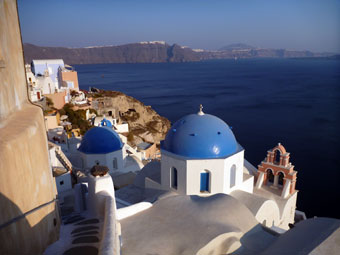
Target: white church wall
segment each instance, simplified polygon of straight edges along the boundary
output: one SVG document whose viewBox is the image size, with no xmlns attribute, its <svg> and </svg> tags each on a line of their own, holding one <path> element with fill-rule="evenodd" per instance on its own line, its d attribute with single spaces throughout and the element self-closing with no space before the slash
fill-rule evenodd
<svg viewBox="0 0 340 255">
<path fill-rule="evenodd" d="M 223 185 L 225 176 L 223 164 L 225 159 L 208 159 L 204 160 L 187 160 L 187 184 L 186 195 L 209 195 L 223 192 Z M 201 173 L 206 171 L 209 172 L 209 192 L 200 192 L 201 178 Z"/>
<path fill-rule="evenodd" d="M 187 166 L 185 161 L 183 158 L 177 157 L 173 154 L 169 155 L 170 154 L 162 150 L 161 169 L 161 181 L 162 187 L 167 190 L 173 190 L 180 194 L 186 194 L 187 188 L 187 177 L 186 170 Z M 171 187 L 171 168 L 174 167 L 177 169 L 177 189 Z"/>
<path fill-rule="evenodd" d="M 240 189 L 251 193 L 253 189 L 253 178 L 250 178 L 243 182 L 244 150 L 241 151 L 224 159 L 189 159 L 175 155 L 166 151 L 162 151 L 161 174 L 162 184 L 163 188 L 171 190 L 171 168 L 174 167 L 177 169 L 178 182 L 176 192 L 180 194 L 193 195 L 207 195 L 219 193 L 224 193 L 228 194 L 234 190 Z M 209 172 L 209 192 L 200 192 L 201 184 L 201 172 Z M 231 169 L 234 168 L 233 180 L 233 184 L 231 188 Z"/>
<path fill-rule="evenodd" d="M 230 156 L 224 160 L 224 170 L 225 176 L 223 180 L 224 180 L 224 186 L 223 193 L 229 194 L 231 192 L 235 190 L 242 189 L 243 185 L 243 175 L 244 155 L 244 150 L 241 151 L 231 156 Z M 231 174 L 234 165 L 236 169 L 235 174 Z M 230 179 L 235 178 L 235 181 Z"/>
<path fill-rule="evenodd" d="M 91 169 L 94 165 L 101 165 L 106 166 L 108 167 L 110 171 L 116 171 L 124 168 L 123 157 L 122 150 L 118 150 L 113 152 L 105 154 L 87 154 L 80 152 L 83 163 L 83 168 L 87 169 Z M 114 161 L 115 157 L 117 161 L 117 168 L 114 168 Z"/>
<path fill-rule="evenodd" d="M 106 165 L 106 155 L 104 154 L 86 154 L 81 152 L 81 156 L 83 160 L 83 167 L 86 169 L 90 169 L 95 165 Z"/>
<path fill-rule="evenodd" d="M 247 179 L 243 178 L 243 182 L 240 187 L 240 191 L 241 190 L 245 191 L 249 193 L 253 193 L 254 185 L 254 176 L 247 175 L 249 176 L 246 177 L 248 177 Z"/>
<path fill-rule="evenodd" d="M 119 150 L 106 154 L 106 165 L 110 170 L 111 171 L 116 171 L 124 168 L 123 155 L 123 154 L 122 150 Z"/>
</svg>

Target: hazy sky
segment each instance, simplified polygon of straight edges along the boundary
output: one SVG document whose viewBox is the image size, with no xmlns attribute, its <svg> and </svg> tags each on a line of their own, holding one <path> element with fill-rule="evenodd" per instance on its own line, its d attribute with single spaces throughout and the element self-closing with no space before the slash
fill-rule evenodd
<svg viewBox="0 0 340 255">
<path fill-rule="evenodd" d="M 110 45 L 116 45 L 141 41 L 164 40 L 171 44 L 176 43 L 194 48 L 215 49 L 233 43 L 244 43 L 259 47 L 274 48 L 282 48 L 302 50 L 340 52 L 340 0 L 215 0 L 81 0 L 18 0 L 19 11 L 23 41 L 44 46 L 57 46 L 76 47 Z"/>
</svg>

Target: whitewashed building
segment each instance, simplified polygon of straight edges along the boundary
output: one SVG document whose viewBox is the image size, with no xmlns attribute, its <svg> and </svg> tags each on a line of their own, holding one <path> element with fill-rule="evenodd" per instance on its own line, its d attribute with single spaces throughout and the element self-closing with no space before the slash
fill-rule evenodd
<svg viewBox="0 0 340 255">
<path fill-rule="evenodd" d="M 229 194 L 235 190 L 243 190 L 249 192 L 253 192 L 254 177 L 243 172 L 244 160 L 244 150 L 240 144 L 238 144 L 229 126 L 222 120 L 210 114 L 204 114 L 202 108 L 198 114 L 191 114 L 176 122 L 171 128 L 161 146 L 162 153 L 161 166 L 161 184 L 163 188 L 169 189 L 175 191 L 180 194 L 191 195 L 209 195 L 219 193 Z"/>
<path fill-rule="evenodd" d="M 110 169 L 110 174 L 115 175 L 126 173 L 132 171 L 132 172 L 140 170 L 143 166 L 141 162 L 135 157 L 128 155 L 125 148 L 126 144 L 123 143 L 119 135 L 109 126 L 103 126 L 101 127 L 94 127 L 87 131 L 82 140 L 78 150 L 80 154 L 81 160 L 81 164 L 80 168 L 84 169 L 85 172 L 88 172 L 93 166 L 98 165 L 106 166 Z"/>
<path fill-rule="evenodd" d="M 65 67 L 64 61 L 61 59 L 42 59 L 40 60 L 32 60 L 31 66 L 32 70 L 32 71 L 36 77 L 42 76 L 46 76 L 47 72 L 49 76 L 56 89 L 59 90 L 62 84 L 60 84 L 59 69 Z M 50 93 L 44 93 L 47 94 L 52 94 Z"/>
<path fill-rule="evenodd" d="M 261 173 L 244 158 L 244 149 L 237 141 L 229 126 L 222 120 L 212 115 L 203 113 L 202 106 L 197 114 L 190 114 L 177 121 L 168 132 L 165 140 L 161 142 L 161 162 L 152 162 L 145 166 L 137 176 L 134 184 L 130 190 L 138 190 L 135 195 L 140 197 L 140 201 L 147 200 L 157 200 L 172 194 L 192 196 L 196 195 L 204 197 L 212 196 L 220 193 L 230 195 L 238 200 L 252 212 L 258 222 L 267 227 L 274 227 L 283 231 L 289 229 L 289 224 L 294 223 L 297 194 L 297 190 L 292 189 L 282 197 L 284 187 L 288 186 L 289 181 L 284 185 L 273 185 L 267 180 L 265 185 L 254 185 L 260 174 L 264 180 L 269 179 L 262 174 L 268 172 L 264 166 Z M 130 199 L 124 194 L 131 194 L 120 189 L 117 194 L 122 194 L 122 199 Z M 147 194 L 141 198 L 137 193 Z M 289 170 L 291 173 L 296 175 L 296 171 Z"/>
</svg>

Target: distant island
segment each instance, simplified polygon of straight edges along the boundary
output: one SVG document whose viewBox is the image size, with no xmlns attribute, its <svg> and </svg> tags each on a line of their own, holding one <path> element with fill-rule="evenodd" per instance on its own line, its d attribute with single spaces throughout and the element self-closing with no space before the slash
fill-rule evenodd
<svg viewBox="0 0 340 255">
<path fill-rule="evenodd" d="M 24 43 L 24 50 L 25 62 L 29 63 L 34 59 L 62 59 L 69 64 L 94 64 L 117 63 L 155 63 L 178 62 L 192 62 L 213 59 L 228 59 L 251 58 L 311 58 L 330 57 L 336 54 L 326 53 L 316 53 L 309 51 L 299 51 L 283 49 L 268 49 L 258 48 L 241 43 L 228 45 L 215 51 L 211 51 L 202 49 L 194 49 L 176 44 L 170 45 L 163 41 L 153 41 L 149 42 L 143 42 L 114 46 L 97 46 L 80 48 L 52 47 L 37 46 L 32 44 Z"/>
</svg>

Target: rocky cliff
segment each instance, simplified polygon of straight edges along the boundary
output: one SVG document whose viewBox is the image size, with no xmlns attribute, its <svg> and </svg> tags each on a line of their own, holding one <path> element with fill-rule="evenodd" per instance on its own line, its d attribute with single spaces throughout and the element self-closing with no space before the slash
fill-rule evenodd
<svg viewBox="0 0 340 255">
<path fill-rule="evenodd" d="M 202 60 L 207 59 L 217 59 L 240 58 L 304 58 L 323 57 L 327 57 L 333 55 L 332 53 L 315 53 L 307 50 L 299 51 L 283 49 L 276 49 L 258 48 L 248 45 L 240 43 L 233 44 L 223 47 L 217 51 L 204 51 L 198 52 L 198 54 Z"/>
<path fill-rule="evenodd" d="M 72 64 L 88 64 L 111 63 L 153 63 L 178 62 L 199 61 L 200 59 L 196 53 L 189 48 L 185 48 L 175 44 L 171 46 L 165 43 L 136 43 L 130 44 L 116 46 L 90 47 L 84 48 L 47 47 L 42 47 L 30 44 L 24 44 L 24 54 L 26 63 L 30 63 L 34 59 L 63 59 L 65 63 Z"/>
<path fill-rule="evenodd" d="M 263 49 L 239 43 L 226 46 L 217 51 L 195 50 L 175 44 L 171 46 L 164 42 L 143 42 L 116 46 L 107 46 L 79 48 L 51 47 L 43 47 L 30 44 L 24 44 L 24 54 L 26 63 L 30 63 L 32 59 L 63 59 L 65 63 L 72 64 L 94 64 L 117 63 L 154 63 L 177 62 L 191 62 L 203 60 L 216 59 L 245 58 L 300 58 L 323 57 L 328 57 L 334 55 L 330 53 L 315 53 L 308 51 L 297 51 L 282 49 Z"/>
<path fill-rule="evenodd" d="M 156 111 L 151 108 L 151 106 L 147 106 L 138 100 L 123 93 L 115 91 L 107 91 L 101 90 L 97 92 L 87 95 L 92 98 L 92 104 L 99 113 L 107 112 L 109 110 L 115 109 L 115 116 L 122 122 L 128 122 L 129 126 L 129 134 L 127 134 L 128 140 L 131 145 L 135 145 L 143 141 L 159 144 L 160 141 L 164 139 L 171 125 L 170 121 L 164 117 L 160 116 Z"/>
</svg>

